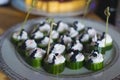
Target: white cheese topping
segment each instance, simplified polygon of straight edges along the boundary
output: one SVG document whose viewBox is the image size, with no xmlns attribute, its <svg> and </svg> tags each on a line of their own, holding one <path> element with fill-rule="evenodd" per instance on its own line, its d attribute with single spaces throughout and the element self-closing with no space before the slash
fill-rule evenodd
<svg viewBox="0 0 120 80">
<path fill-rule="evenodd" d="M 81 39 L 82 42 L 88 41 L 90 37 L 88 34 L 83 34 L 83 37 Z"/>
<path fill-rule="evenodd" d="M 99 47 L 103 48 L 104 46 L 105 48 L 105 42 L 103 41 L 99 41 L 101 40 L 97 41 Z"/>
<path fill-rule="evenodd" d="M 92 39 L 92 42 L 97 42 L 98 39 L 96 34 Z"/>
<path fill-rule="evenodd" d="M 110 35 L 108 34 L 107 33 L 106 38 L 106 45 L 109 44 L 111 44 L 113 40 L 112 39 Z M 101 40 L 103 41 L 101 42 L 104 42 L 105 44 L 105 38 Z"/>
<path fill-rule="evenodd" d="M 85 58 L 83 54 L 82 53 L 78 53 L 75 57 L 76 62 L 83 61 Z M 71 53 L 67 55 L 67 60 L 69 61 L 71 57 L 72 56 L 76 53 L 72 52 Z"/>
<path fill-rule="evenodd" d="M 49 63 L 53 63 L 53 59 L 55 55 L 54 64 L 56 65 L 61 64 L 65 62 L 65 60 L 64 56 L 63 56 L 59 54 L 57 56 L 53 53 L 49 54 L 47 61 Z"/>
<path fill-rule="evenodd" d="M 46 51 L 40 48 L 35 48 L 31 50 L 30 50 L 29 54 L 30 52 L 29 56 L 30 55 L 36 50 L 36 51 L 33 57 L 38 58 L 43 58 L 44 54 L 45 56 Z"/>
<path fill-rule="evenodd" d="M 34 35 L 35 40 L 36 39 L 43 38 L 44 34 L 42 32 L 38 31 L 33 34 L 31 35 Z"/>
<path fill-rule="evenodd" d="M 99 63 L 104 61 L 103 55 L 100 53 L 94 52 L 98 55 L 94 57 L 95 56 L 90 56 L 89 59 L 90 59 L 94 62 L 92 63 Z"/>
<path fill-rule="evenodd" d="M 80 31 L 84 29 L 85 27 L 85 25 L 80 22 L 77 22 L 79 23 L 75 24 L 77 28 L 77 31 Z"/>
<path fill-rule="evenodd" d="M 59 33 L 57 31 L 53 30 L 51 34 L 52 35 L 52 39 L 57 39 L 59 37 Z"/>
<path fill-rule="evenodd" d="M 92 29 L 88 29 L 88 31 L 87 31 L 90 37 L 94 37 L 97 33 L 95 29 L 91 28 Z"/>
<path fill-rule="evenodd" d="M 55 44 L 54 48 L 53 49 L 52 53 L 57 53 L 62 54 L 65 50 L 65 46 L 61 44 Z"/>
<path fill-rule="evenodd" d="M 72 42 L 72 41 L 71 37 L 64 35 L 63 38 L 64 43 L 67 44 Z"/>
<path fill-rule="evenodd" d="M 76 57 L 76 61 L 83 61 L 85 58 L 83 54 L 82 53 L 78 53 L 80 54 L 76 55 L 75 59 Z"/>
<path fill-rule="evenodd" d="M 45 37 L 41 42 L 41 44 L 46 45 L 48 45 L 49 41 L 49 37 Z M 53 40 L 51 38 L 50 43 L 53 43 Z"/>
<path fill-rule="evenodd" d="M 111 44 L 113 40 L 112 40 L 111 36 L 107 34 L 106 39 L 106 44 L 105 42 L 105 38 L 101 39 L 103 40 L 98 40 L 97 42 L 99 47 L 104 47 L 108 44 Z"/>
<path fill-rule="evenodd" d="M 77 36 L 78 34 L 78 30 L 77 32 L 74 28 L 70 28 L 70 34 L 69 34 L 71 38 L 72 36 L 72 38 Z"/>
<path fill-rule="evenodd" d="M 14 39 L 21 40 L 25 40 L 29 37 L 28 36 L 27 32 L 23 31 L 22 30 L 22 35 L 20 37 L 20 31 L 18 31 L 12 34 L 14 35 L 12 36 Z"/>
<path fill-rule="evenodd" d="M 64 23 L 65 22 L 60 22 L 58 26 L 58 27 L 57 31 L 61 33 L 62 32 L 67 31 L 69 28 L 68 24 Z"/>
<path fill-rule="evenodd" d="M 25 41 L 26 49 L 29 50 L 37 47 L 37 45 L 35 41 L 33 40 L 32 40 L 29 39 Z"/>
<path fill-rule="evenodd" d="M 74 50 L 78 50 L 81 51 L 83 49 L 83 45 L 78 41 L 80 40 L 76 40 L 76 44 L 73 44 L 75 45 L 71 48 Z"/>
<path fill-rule="evenodd" d="M 39 30 L 42 32 L 49 32 L 50 30 L 50 25 L 46 23 L 45 24 L 39 27 Z"/>
</svg>

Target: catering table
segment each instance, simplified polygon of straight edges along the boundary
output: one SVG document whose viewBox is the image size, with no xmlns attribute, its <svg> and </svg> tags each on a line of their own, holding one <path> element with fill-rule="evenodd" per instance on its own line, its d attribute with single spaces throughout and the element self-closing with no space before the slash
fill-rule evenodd
<svg viewBox="0 0 120 80">
<path fill-rule="evenodd" d="M 3 33 L 12 26 L 23 21 L 24 21 L 24 19 L 26 15 L 27 14 L 16 9 L 9 5 L 9 6 L 0 7 L 0 35 Z M 94 20 L 102 21 L 102 19 L 92 12 L 90 12 L 87 16 L 86 18 L 90 18 Z M 7 78 L 7 74 L 6 76 L 1 70 L 0 73 L 0 80 L 10 80 Z M 30 19 L 39 17 L 43 17 L 44 16 L 30 15 L 29 18 Z M 74 16 L 74 17 L 78 17 L 78 16 Z M 80 17 L 80 14 L 79 16 Z"/>
</svg>

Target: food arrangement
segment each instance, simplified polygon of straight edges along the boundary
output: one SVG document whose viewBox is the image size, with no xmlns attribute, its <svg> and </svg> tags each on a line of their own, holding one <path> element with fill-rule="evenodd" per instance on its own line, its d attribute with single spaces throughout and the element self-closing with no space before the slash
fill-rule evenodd
<svg viewBox="0 0 120 80">
<path fill-rule="evenodd" d="M 40 23 L 34 25 L 30 32 L 25 31 L 27 30 L 22 29 L 12 34 L 11 39 L 12 42 L 15 46 L 18 52 L 24 59 L 29 65 L 35 68 L 42 68 L 47 72 L 53 74 L 59 74 L 64 71 L 65 68 L 68 68 L 72 70 L 78 70 L 82 68 L 83 67 L 87 68 L 88 70 L 95 71 L 101 70 L 104 66 L 104 54 L 106 54 L 106 50 L 107 51 L 111 49 L 113 45 L 113 41 L 110 35 L 105 33 L 106 32 L 100 33 L 98 31 L 91 27 L 87 27 L 87 26 L 78 21 L 74 21 L 73 23 L 68 23 L 62 21 L 62 20 L 55 23 L 57 24 L 57 25 L 53 27 L 53 29 L 51 35 L 52 36 L 51 38 L 49 37 L 50 29 L 51 28 L 50 24 L 45 21 L 41 21 Z M 50 39 L 50 50 L 49 54 L 47 54 L 47 50 L 49 41 Z"/>
<path fill-rule="evenodd" d="M 84 8 L 86 4 L 87 0 L 37 0 L 37 1 L 34 7 L 35 8 L 39 10 L 40 10 L 50 13 L 58 13 L 71 12 L 80 10 L 84 9 Z M 33 0 L 25 0 L 25 4 L 28 6 L 31 6 Z"/>
</svg>

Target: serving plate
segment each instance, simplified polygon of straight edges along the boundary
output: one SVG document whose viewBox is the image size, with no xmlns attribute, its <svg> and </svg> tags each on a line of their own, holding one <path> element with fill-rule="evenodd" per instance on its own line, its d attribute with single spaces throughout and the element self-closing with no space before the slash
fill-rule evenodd
<svg viewBox="0 0 120 80">
<path fill-rule="evenodd" d="M 73 12 L 59 13 L 50 13 L 40 10 L 39 10 L 35 8 L 33 8 L 33 9 L 30 13 L 32 14 L 46 16 L 74 16 L 78 15 L 83 14 L 84 10 L 84 9 Z M 29 6 L 26 6 L 24 2 L 24 0 L 12 0 L 11 4 L 12 4 L 14 8 L 15 6 L 15 8 L 24 12 L 27 12 L 29 8 Z"/>
<path fill-rule="evenodd" d="M 104 57 L 105 59 L 104 64 L 105 64 L 104 68 L 102 70 L 95 72 L 89 71 L 83 67 L 82 69 L 78 70 L 70 70 L 66 68 L 63 73 L 62 73 L 59 75 L 54 75 L 47 73 L 42 69 L 36 69 L 28 65 L 22 58 L 18 53 L 13 45 L 10 40 L 11 34 L 15 31 L 20 30 L 21 26 L 21 22 L 20 24 L 14 26 L 3 34 L 1 37 L 0 44 L 0 66 L 1 70 L 2 70 L 13 80 L 13 79 L 18 80 L 81 80 L 107 80 L 116 79 L 116 78 L 120 73 L 120 56 L 119 58 L 120 50 L 120 36 L 119 32 L 116 31 L 110 24 L 108 33 L 112 36 L 114 47 L 109 51 L 107 51 L 107 55 L 106 53 Z M 87 26 L 95 28 L 98 32 L 104 32 L 105 30 L 105 24 L 101 22 L 97 22 L 92 20 L 78 18 L 74 18 L 70 17 L 72 18 L 54 18 L 56 22 L 60 20 L 61 20 L 67 23 L 71 23 L 75 21 L 80 21 Z M 34 19 L 30 20 L 26 23 L 24 28 L 29 31 L 32 27 L 32 25 L 33 25 L 40 22 L 41 21 L 45 21 L 45 18 L 37 18 L 39 19 Z"/>
</svg>

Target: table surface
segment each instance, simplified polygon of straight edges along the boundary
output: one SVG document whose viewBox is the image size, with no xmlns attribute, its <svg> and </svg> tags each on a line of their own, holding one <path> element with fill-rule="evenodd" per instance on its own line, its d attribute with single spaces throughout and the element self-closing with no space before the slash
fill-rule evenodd
<svg viewBox="0 0 120 80">
<path fill-rule="evenodd" d="M 0 35 L 3 33 L 12 26 L 18 23 L 23 22 L 26 15 L 27 14 L 16 9 L 9 5 L 10 6 L 0 7 Z M 95 14 L 92 12 L 90 12 L 86 17 L 86 18 L 90 18 L 94 20 L 102 21 L 100 17 L 99 17 Z M 0 80 L 9 80 L 7 76 L 6 74 L 5 76 L 5 72 L 4 74 L 1 70 L 0 73 Z M 38 18 L 36 17 L 41 17 L 43 16 L 31 15 L 30 14 L 29 19 Z"/>
</svg>

